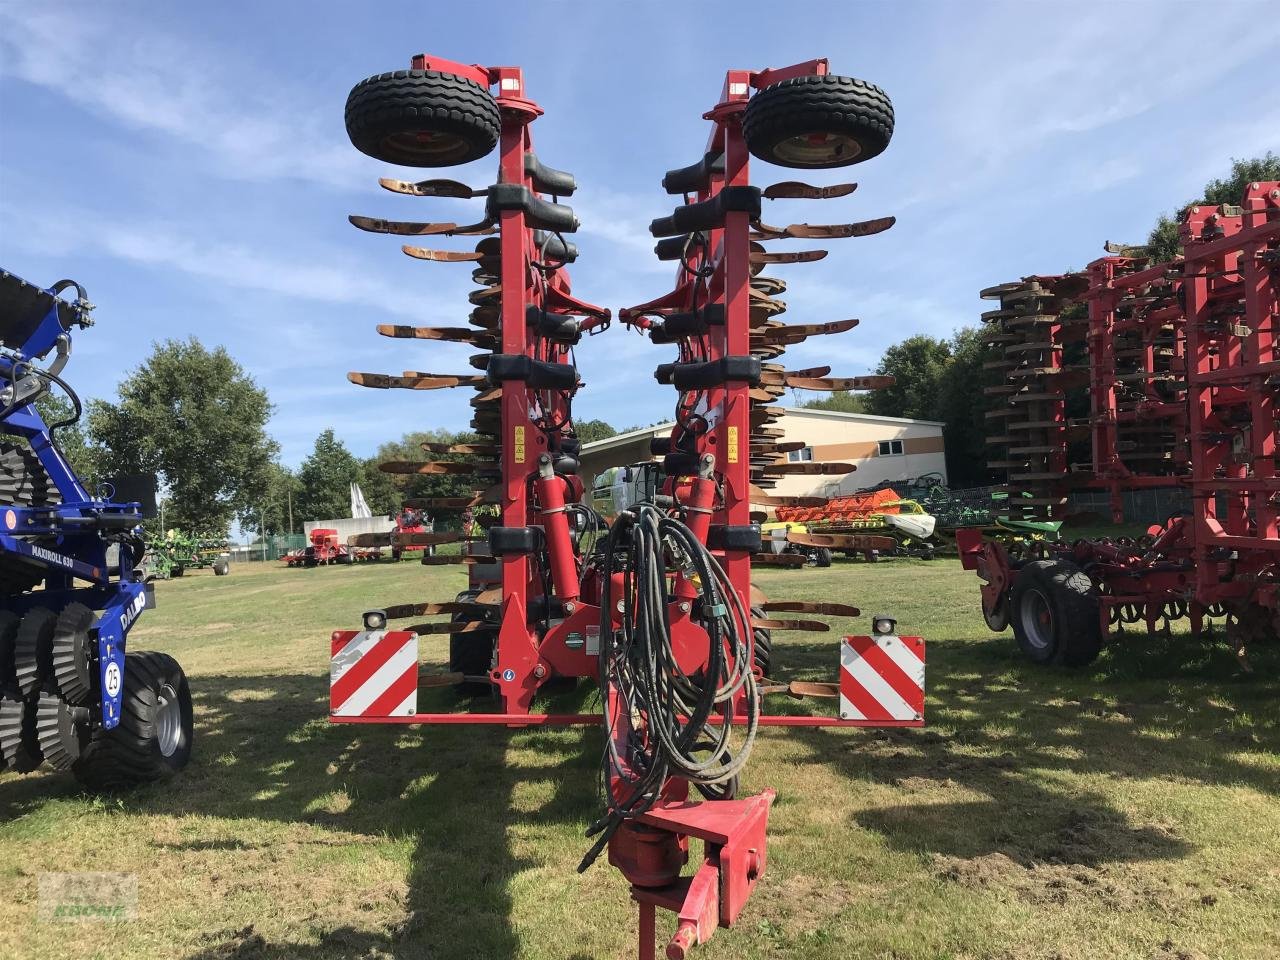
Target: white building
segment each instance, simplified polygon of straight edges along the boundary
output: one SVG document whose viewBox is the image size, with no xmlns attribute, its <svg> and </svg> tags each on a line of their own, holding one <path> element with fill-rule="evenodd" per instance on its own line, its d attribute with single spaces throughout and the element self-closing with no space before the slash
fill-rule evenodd
<svg viewBox="0 0 1280 960">
<path fill-rule="evenodd" d="M 781 442 L 805 441 L 807 447 L 784 455 L 790 461 L 845 462 L 854 465 L 855 472 L 843 475 L 793 475 L 781 477 L 769 493 L 782 496 L 818 495 L 831 497 L 890 481 L 937 473 L 946 482 L 943 424 L 939 422 L 804 408 L 777 408 L 782 415 L 772 425 L 785 431 Z M 650 460 L 650 439 L 669 436 L 674 424 L 668 423 L 633 431 L 584 445 L 581 454 L 583 480 L 589 490 L 594 476 L 605 469 Z"/>
</svg>

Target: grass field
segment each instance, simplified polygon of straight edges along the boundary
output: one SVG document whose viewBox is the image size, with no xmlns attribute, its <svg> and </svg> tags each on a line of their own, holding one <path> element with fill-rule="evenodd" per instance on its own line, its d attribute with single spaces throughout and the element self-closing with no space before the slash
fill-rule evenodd
<svg viewBox="0 0 1280 960">
<path fill-rule="evenodd" d="M 598 731 L 334 726 L 326 722 L 328 633 L 376 604 L 453 597 L 461 572 L 406 565 L 288 570 L 240 566 L 224 579 L 202 572 L 158 586 L 159 609 L 144 616 L 130 643 L 174 653 L 188 669 L 196 701 L 196 754 L 186 773 L 172 783 L 111 800 L 85 797 L 65 775 L 0 776 L 0 956 L 38 958 L 122 957 L 265 960 L 377 957 L 579 960 L 634 956 L 635 920 L 623 880 L 603 862 L 579 876 L 585 828 L 601 808 L 595 787 L 600 748 Z M 832 599 L 897 614 L 904 633 L 921 633 L 929 642 L 929 728 L 909 731 L 771 731 L 763 733 L 745 777 L 745 788 L 776 787 L 768 872 L 739 923 L 696 954 L 710 958 L 999 958 L 1003 960 L 1273 958 L 1280 954 L 1280 650 L 1258 651 L 1253 676 L 1239 675 L 1229 652 L 1180 637 L 1113 648 L 1085 673 L 1030 668 L 1018 658 L 1009 635 L 989 634 L 978 612 L 976 582 L 952 560 L 840 564 L 827 571 L 762 571 L 756 581 L 774 598 Z M 113 925 L 36 922 L 37 877 L 43 872 L 93 869 L 135 872 L 139 887 L 139 919 Z M 807 678 L 834 678 L 837 634 L 777 634 L 777 659 Z M 426 657 L 442 660 L 444 638 L 429 638 Z M 865 623 L 836 622 L 836 631 L 865 633 Z M 594 708 L 585 693 L 558 705 Z M 447 695 L 433 692 L 429 706 L 447 709 Z"/>
</svg>

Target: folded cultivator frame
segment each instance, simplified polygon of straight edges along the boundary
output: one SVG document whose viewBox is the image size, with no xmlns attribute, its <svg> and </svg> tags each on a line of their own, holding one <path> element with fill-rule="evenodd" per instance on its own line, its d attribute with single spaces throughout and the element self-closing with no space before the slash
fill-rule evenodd
<svg viewBox="0 0 1280 960">
<path fill-rule="evenodd" d="M 1003 544 L 983 541 L 978 531 L 961 531 L 962 560 L 983 579 L 983 611 L 994 630 L 1012 624 L 1019 643 L 1033 661 L 1080 665 L 1093 661 L 1111 630 L 1142 623 L 1149 632 L 1185 617 L 1198 634 L 1212 617 L 1228 619 L 1228 634 L 1243 662 L 1247 643 L 1276 637 L 1280 623 L 1280 550 L 1276 404 L 1280 375 L 1276 344 L 1280 283 L 1280 182 L 1250 183 L 1239 207 L 1189 207 L 1181 224 L 1182 258 L 1152 265 L 1142 249 L 1106 245 L 1109 254 L 1070 277 L 1033 277 L 982 292 L 1001 299 L 1001 309 L 983 316 L 1000 328 L 990 342 L 1005 344 L 1010 359 L 1003 362 L 1009 406 L 990 415 L 999 426 L 989 441 L 1005 446 L 1011 491 L 1037 490 L 1026 503 L 1061 514 L 1069 489 L 1107 489 L 1115 521 L 1121 521 L 1124 490 L 1177 486 L 1188 492 L 1192 509 L 1174 514 L 1139 541 L 1081 540 L 1071 544 L 1038 542 L 1014 558 Z M 1065 416 L 1063 384 L 1088 389 L 1089 409 L 1076 421 Z M 1090 440 L 1090 461 L 1068 466 L 1068 443 Z M 1082 340 L 1087 348 L 1073 367 L 1062 364 L 1065 345 Z"/>
<path fill-rule="evenodd" d="M 543 111 L 526 96 L 520 69 L 469 66 L 420 55 L 409 70 L 372 77 L 351 91 L 346 122 L 353 144 L 377 159 L 412 166 L 451 166 L 500 150 L 498 183 L 479 190 L 451 180 L 381 181 L 388 190 L 420 197 L 485 198 L 485 216 L 472 226 L 350 218 L 361 229 L 407 236 L 482 236 L 473 253 L 404 247 L 423 261 L 475 263 L 470 327 L 378 327 L 386 337 L 468 343 L 477 348 L 476 375 L 352 373 L 349 379 L 366 387 L 422 390 L 472 386 L 479 443 L 425 450 L 466 460 L 383 464 L 389 472 L 464 473 L 475 478 L 474 496 L 411 504 L 430 509 L 497 508 L 483 535 L 393 534 L 393 543 L 463 541 L 458 557 L 424 557 L 423 563 L 467 563 L 470 586 L 451 601 L 393 605 L 365 614 L 365 629 L 333 634 L 331 714 L 335 722 L 604 725 L 607 805 L 582 869 L 605 850 L 627 877 L 641 909 L 640 957 L 654 956 L 656 907 L 671 909 L 680 918 L 666 955 L 677 957 L 736 919 L 766 863 L 765 829 L 774 791 L 739 799 L 737 781 L 759 726 L 922 725 L 925 645 L 917 638 L 898 638 L 892 618 L 876 618 L 874 636 L 845 638 L 839 645 L 840 684 L 771 684 L 772 630 L 829 631 L 823 620 L 769 619 L 778 612 L 855 617 L 859 611 L 843 603 L 770 601 L 751 583 L 751 564 L 762 556 L 758 506 L 807 503 L 767 493 L 778 474 L 812 464 L 789 465 L 768 405 L 788 387 L 860 390 L 885 385 L 888 378 L 828 378 L 829 368 L 790 372 L 773 362 L 788 344 L 853 328 L 856 320 L 789 326 L 781 323 L 783 281 L 759 275 L 764 265 L 818 261 L 825 251 L 766 252 L 773 239 L 862 237 L 889 228 L 892 217 L 846 225 L 773 227 L 761 221 L 762 200 L 834 198 L 852 193 L 854 184 L 818 188 L 794 181 L 762 189 L 749 185 L 748 154 L 792 168 L 840 167 L 874 157 L 888 145 L 894 120 L 887 96 L 869 83 L 828 74 L 825 60 L 757 73 L 732 70 L 711 112 L 712 134 L 699 162 L 667 174 L 662 184 L 686 202 L 652 224 L 658 256 L 676 265 L 676 288 L 654 301 L 619 312 L 620 320 L 679 352 L 656 376 L 678 390 L 677 427 L 656 453 L 654 497 L 620 513 L 610 527 L 583 499 L 571 405 L 579 384 L 571 350 L 581 337 L 608 329 L 611 313 L 572 296 L 566 267 L 578 254 L 566 237 L 579 223 L 558 198 L 574 193 L 574 177 L 543 165 L 533 152 L 529 126 Z M 599 684 L 602 714 L 533 713 L 534 695 L 546 685 L 587 677 Z M 418 690 L 443 685 L 499 699 L 496 712 L 419 713 Z M 840 717 L 765 714 L 765 693 L 839 697 Z M 450 673 L 419 675 L 418 637 L 449 635 Z M 690 837 L 704 841 L 704 861 L 692 876 L 682 876 Z M 821 546 L 857 549 L 868 537 L 826 536 Z M 389 630 L 390 621 L 434 616 L 449 620 Z M 691 783 L 707 800 L 690 802 Z"/>
<path fill-rule="evenodd" d="M 154 478 L 120 478 L 89 493 L 58 447 L 55 432 L 76 422 L 81 412 L 80 400 L 61 375 L 70 358 L 73 335 L 93 324 L 85 289 L 66 279 L 45 290 L 0 270 L 0 562 L 0 768 L 27 774 L 44 764 L 70 772 L 88 789 L 107 790 L 163 779 L 185 766 L 192 748 L 192 701 L 187 681 L 179 664 L 167 654 L 126 650 L 129 633 L 152 600 L 151 588 L 144 583 L 142 520 L 155 514 Z M 48 424 L 36 404 L 56 386 L 69 398 L 76 414 L 60 423 Z"/>
</svg>

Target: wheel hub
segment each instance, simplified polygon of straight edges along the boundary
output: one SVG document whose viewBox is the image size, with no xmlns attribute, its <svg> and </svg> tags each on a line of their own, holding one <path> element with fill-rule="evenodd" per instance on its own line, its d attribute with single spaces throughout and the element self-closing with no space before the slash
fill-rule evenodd
<svg viewBox="0 0 1280 960">
<path fill-rule="evenodd" d="M 182 719 L 181 706 L 177 693 L 171 685 L 163 684 L 158 693 L 155 722 L 157 743 L 163 757 L 171 757 L 177 752 L 182 736 Z"/>
<path fill-rule="evenodd" d="M 1034 589 L 1023 594 L 1019 611 L 1028 642 L 1037 649 L 1044 650 L 1052 646 L 1053 628 L 1052 611 L 1044 594 Z"/>
<path fill-rule="evenodd" d="M 796 167 L 828 165 L 837 162 L 846 164 L 854 162 L 862 151 L 861 145 L 853 138 L 843 134 L 825 133 L 811 133 L 789 137 L 778 144 L 775 151 L 778 158 Z"/>
</svg>

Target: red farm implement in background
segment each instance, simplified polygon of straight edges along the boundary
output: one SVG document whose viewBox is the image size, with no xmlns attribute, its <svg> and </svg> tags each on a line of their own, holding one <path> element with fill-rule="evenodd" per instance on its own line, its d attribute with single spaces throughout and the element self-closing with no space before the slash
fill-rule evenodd
<svg viewBox="0 0 1280 960">
<path fill-rule="evenodd" d="M 1054 330 L 1062 298 L 1087 301 L 1087 380 L 1091 405 L 1087 422 L 1075 425 L 1059 414 L 1048 427 L 1059 445 L 1070 431 L 1083 431 L 1092 440 L 1092 464 L 1055 480 L 1063 494 L 1073 485 L 1107 489 L 1116 520 L 1120 520 L 1122 491 L 1177 484 L 1190 493 L 1190 510 L 1174 514 L 1139 541 L 1086 539 L 1070 543 L 1038 542 L 1018 557 L 973 529 L 958 534 L 962 563 L 982 578 L 983 615 L 995 630 L 1012 625 L 1021 648 L 1032 660 L 1076 666 L 1091 663 L 1114 628 L 1143 623 L 1149 632 L 1184 617 L 1198 634 L 1212 618 L 1226 618 L 1228 635 L 1246 667 L 1245 650 L 1249 642 L 1276 638 L 1280 605 L 1276 400 L 1280 385 L 1276 332 L 1280 311 L 1280 182 L 1250 183 L 1239 207 L 1192 206 L 1181 224 L 1183 258 L 1150 266 L 1138 250 L 1101 258 L 1079 277 L 1059 278 L 1056 292 L 1045 285 L 1021 312 L 1026 324 Z"/>
<path fill-rule="evenodd" d="M 827 368 L 790 372 L 771 362 L 792 342 L 849 329 L 853 322 L 791 326 L 780 323 L 782 281 L 758 275 L 765 264 L 821 260 L 824 251 L 765 252 L 774 239 L 862 237 L 889 228 L 892 218 L 840 225 L 772 227 L 760 220 L 761 200 L 824 199 L 850 194 L 853 184 L 819 188 L 791 180 L 762 190 L 749 184 L 748 154 L 791 168 L 839 167 L 877 156 L 892 136 L 893 109 L 882 90 L 858 80 L 829 75 L 824 60 L 764 72 L 731 71 L 710 118 L 713 132 L 699 163 L 667 174 L 663 186 L 686 201 L 652 225 L 659 257 L 677 264 L 673 292 L 620 314 L 627 323 L 678 349 L 677 362 L 660 365 L 657 377 L 679 391 L 677 427 L 664 449 L 655 496 L 620 513 L 610 528 L 584 501 L 571 405 L 579 384 L 571 348 L 610 325 L 610 312 L 573 297 L 566 268 L 578 252 L 562 235 L 575 231 L 578 219 L 557 199 L 574 193 L 574 177 L 543 165 L 534 153 L 529 126 L 543 111 L 526 96 L 520 69 L 469 66 L 420 55 L 410 69 L 371 78 L 355 87 L 347 103 L 347 129 L 356 147 L 378 159 L 411 166 L 447 166 L 499 151 L 498 183 L 478 189 L 452 180 L 381 181 L 391 191 L 421 197 L 484 198 L 485 216 L 472 225 L 351 218 L 363 230 L 407 236 L 481 236 L 474 252 L 405 247 L 418 260 L 474 264 L 469 327 L 378 327 L 386 337 L 470 343 L 477 374 L 350 374 L 360 386 L 418 390 L 472 387 L 478 443 L 426 449 L 456 459 L 382 465 L 392 472 L 465 474 L 475 480 L 472 496 L 419 503 L 422 508 L 474 509 L 484 535 L 440 535 L 462 543 L 461 555 L 427 560 L 468 565 L 469 587 L 450 601 L 401 603 L 365 613 L 363 631 L 335 631 L 331 646 L 331 719 L 351 723 L 542 725 L 603 724 L 608 809 L 590 832 L 596 839 L 581 869 L 604 851 L 628 879 L 640 910 L 640 957 L 655 957 L 657 907 L 679 916 L 665 955 L 677 958 L 736 920 L 766 865 L 766 828 L 774 790 L 738 798 L 737 780 L 760 726 L 920 726 L 923 722 L 924 643 L 898 635 L 891 617 L 875 617 L 872 635 L 832 643 L 833 684 L 772 683 L 772 631 L 830 631 L 823 620 L 771 618 L 771 614 L 859 615 L 855 607 L 833 602 L 771 601 L 751 583 L 751 564 L 761 546 L 758 506 L 798 503 L 765 492 L 786 468 L 769 404 L 789 386 L 832 390 L 883 387 L 886 378 L 829 378 Z M 586 677 L 599 685 L 603 710 L 595 715 L 536 713 L 534 696 L 551 681 Z M 441 684 L 498 700 L 491 712 L 421 712 L 418 693 Z M 768 715 L 761 707 L 765 694 L 834 697 L 839 715 Z M 422 674 L 417 639 L 431 634 L 450 636 L 450 673 Z M 701 864 L 686 876 L 690 837 L 704 841 Z M 390 620 L 448 618 L 389 630 Z M 706 800 L 690 801 L 691 784 Z"/>
<path fill-rule="evenodd" d="M 408 553 L 424 553 L 428 563 L 436 544 L 456 542 L 458 538 L 451 534 L 436 534 L 423 512 L 406 504 L 398 514 L 390 518 L 395 523 L 392 530 L 383 532 L 354 534 L 348 537 L 348 547 L 357 562 L 382 561 L 387 555 L 383 550 L 389 550 L 390 559 L 398 562 Z"/>
<path fill-rule="evenodd" d="M 280 558 L 281 562 L 290 567 L 303 567 L 310 568 L 323 565 L 342 564 L 352 563 L 353 556 L 346 546 L 340 543 L 338 531 L 330 528 L 314 528 L 308 535 L 308 546 L 292 551 Z"/>
</svg>

